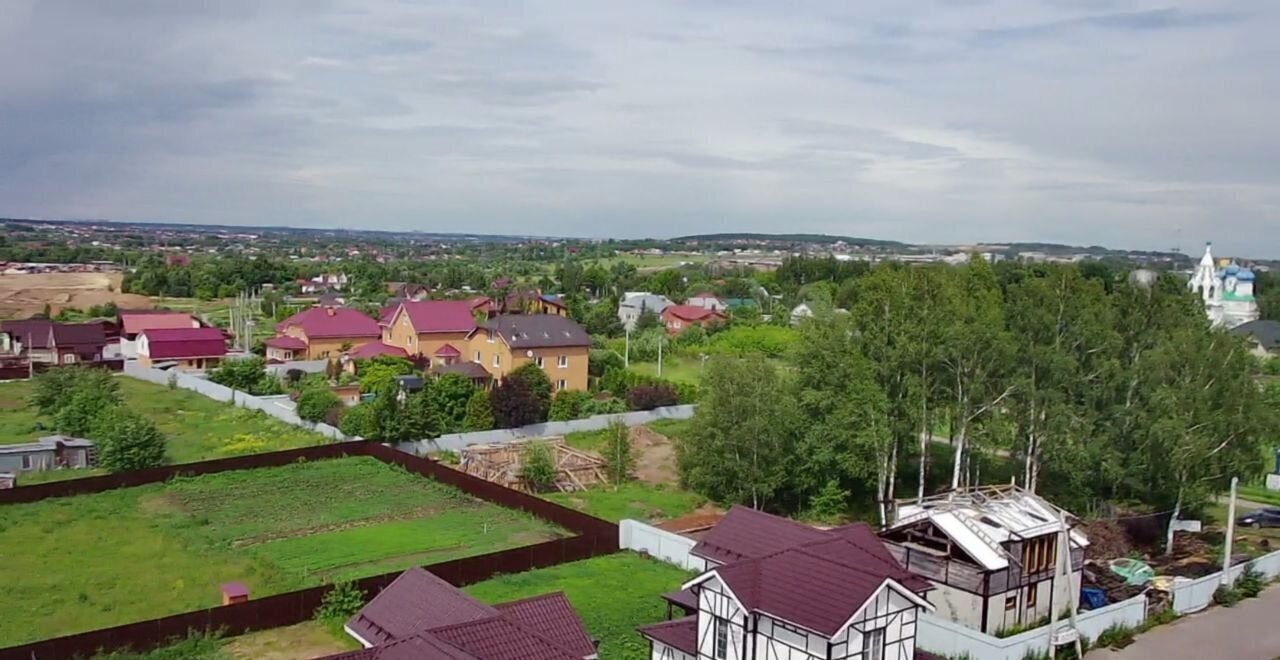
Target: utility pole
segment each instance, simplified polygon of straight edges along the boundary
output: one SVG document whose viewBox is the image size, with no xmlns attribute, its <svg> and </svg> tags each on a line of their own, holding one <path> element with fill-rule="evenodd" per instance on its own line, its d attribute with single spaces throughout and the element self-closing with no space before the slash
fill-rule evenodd
<svg viewBox="0 0 1280 660">
<path fill-rule="evenodd" d="M 624 360 L 624 368 L 629 368 L 629 339 L 631 330 L 628 326 L 625 330 L 625 337 Z"/>
<path fill-rule="evenodd" d="M 1069 615 L 1070 625 L 1063 632 L 1071 631 L 1063 643 L 1074 643 L 1077 658 L 1084 657 L 1077 620 L 1077 608 L 1079 596 L 1079 585 L 1074 582 L 1070 556 L 1070 537 L 1064 511 L 1059 510 L 1058 517 L 1060 527 L 1057 557 L 1055 564 L 1055 578 L 1061 576 L 1065 578 L 1069 595 Z M 1057 629 L 1058 611 L 1051 596 L 1049 648 L 1049 659 L 1054 660 L 1060 642 Z M 1052 581 L 1056 584 L 1057 580 Z"/>
<path fill-rule="evenodd" d="M 665 338 L 665 332 L 658 335 L 658 351 L 657 374 L 658 379 L 662 377 L 662 351 L 663 341 Z"/>
<path fill-rule="evenodd" d="M 1229 588 L 1233 582 L 1230 571 L 1236 513 L 1236 508 L 1238 481 L 1238 477 L 1233 477 L 1231 481 L 1230 498 L 1228 506 L 1228 513 L 1223 562 L 1222 585 Z"/>
</svg>

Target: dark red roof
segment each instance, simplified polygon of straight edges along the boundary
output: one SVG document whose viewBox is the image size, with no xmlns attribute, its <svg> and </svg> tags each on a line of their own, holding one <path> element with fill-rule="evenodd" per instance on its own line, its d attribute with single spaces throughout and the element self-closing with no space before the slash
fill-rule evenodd
<svg viewBox="0 0 1280 660">
<path fill-rule="evenodd" d="M 461 356 L 461 352 L 456 348 L 450 344 L 445 343 L 433 354 L 437 357 L 457 357 Z"/>
<path fill-rule="evenodd" d="M 343 307 L 326 306 L 311 308 L 298 313 L 276 325 L 276 331 L 281 332 L 291 326 L 300 326 L 308 338 L 355 337 L 381 337 L 381 329 L 377 321 L 356 310 Z"/>
<path fill-rule="evenodd" d="M 119 311 L 122 332 L 127 335 L 135 335 L 149 329 L 169 329 L 198 327 L 200 323 L 189 314 L 177 312 L 161 311 L 135 310 L 137 311 Z"/>
<path fill-rule="evenodd" d="M 702 307 L 686 305 L 672 305 L 665 308 L 662 312 L 663 316 L 672 316 L 682 320 L 699 322 L 713 318 L 724 318 L 723 314 Z"/>
<path fill-rule="evenodd" d="M 370 644 L 379 644 L 410 636 L 425 629 L 477 620 L 497 615 L 497 610 L 472 598 L 433 574 L 421 568 L 412 568 L 404 572 L 378 594 L 347 623 L 347 627 Z"/>
<path fill-rule="evenodd" d="M 86 359 L 92 359 L 100 353 L 106 343 L 106 338 L 102 325 L 98 323 L 68 324 L 54 323 L 51 328 L 55 347 L 61 352 L 67 348 Z"/>
<path fill-rule="evenodd" d="M 784 549 L 829 538 L 826 532 L 792 520 L 741 506 L 735 506 L 691 549 L 694 555 L 722 563 L 763 556 Z"/>
<path fill-rule="evenodd" d="M 543 632 L 519 625 L 505 617 L 493 617 L 484 620 L 431 629 L 427 634 L 484 660 L 582 660 L 585 655 L 577 655 L 546 637 Z"/>
<path fill-rule="evenodd" d="M 470 305 L 463 301 L 429 301 L 405 301 L 400 304 L 408 315 L 414 329 L 418 333 L 457 332 L 471 332 L 476 326 Z"/>
<path fill-rule="evenodd" d="M 27 349 L 48 349 L 51 337 L 52 321 L 45 319 L 30 319 L 26 320 L 0 321 L 0 331 L 8 333 L 24 344 Z"/>
<path fill-rule="evenodd" d="M 592 639 L 587 635 L 566 596 L 561 592 L 551 593 L 501 604 L 495 606 L 507 619 L 530 629 L 535 630 L 558 645 L 580 657 L 588 656 L 595 653 L 595 645 Z"/>
<path fill-rule="evenodd" d="M 686 617 L 638 628 L 639 632 L 644 636 L 681 651 L 690 656 L 697 656 L 697 624 L 696 615 Z"/>
<path fill-rule="evenodd" d="M 290 350 L 301 350 L 306 349 L 307 345 L 302 340 L 295 337 L 285 335 L 271 338 L 264 341 L 265 346 Z"/>
<path fill-rule="evenodd" d="M 144 330 L 141 334 L 146 337 L 149 357 L 153 359 L 185 359 L 201 357 L 216 357 L 223 356 L 227 353 L 225 339 L 221 330 L 214 328 L 191 328 L 161 328 Z"/>
<path fill-rule="evenodd" d="M 357 359 L 362 359 L 385 355 L 394 357 L 407 358 L 409 354 L 404 349 L 380 342 L 368 342 L 354 349 L 348 353 L 349 357 Z"/>
</svg>

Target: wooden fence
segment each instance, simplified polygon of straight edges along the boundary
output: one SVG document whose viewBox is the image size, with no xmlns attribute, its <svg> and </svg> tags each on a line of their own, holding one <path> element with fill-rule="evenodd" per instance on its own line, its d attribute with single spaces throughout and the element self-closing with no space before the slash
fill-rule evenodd
<svg viewBox="0 0 1280 660">
<path fill-rule="evenodd" d="M 111 475 L 21 487 L 0 492 L 0 504 L 32 502 L 50 498 L 87 494 L 163 481 L 178 476 L 209 474 L 234 470 L 286 465 L 300 459 L 320 460 L 351 456 L 369 456 L 455 487 L 479 499 L 526 512 L 576 533 L 577 536 L 429 565 L 424 567 L 455 586 L 463 586 L 504 574 L 516 573 L 618 552 L 618 527 L 610 523 L 519 491 L 507 489 L 432 461 L 369 442 L 350 442 L 158 468 Z M 320 586 L 227 605 L 0 649 L 0 660 L 48 660 L 91 656 L 96 652 L 124 649 L 149 650 L 186 636 L 189 631 L 222 631 L 226 636 L 296 624 L 309 620 L 330 586 Z M 398 571 L 357 580 L 356 584 L 370 599 L 399 575 Z"/>
</svg>

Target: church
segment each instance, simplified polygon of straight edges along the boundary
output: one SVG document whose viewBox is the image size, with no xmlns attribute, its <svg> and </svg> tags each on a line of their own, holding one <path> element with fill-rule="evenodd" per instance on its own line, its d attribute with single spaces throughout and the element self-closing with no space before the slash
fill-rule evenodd
<svg viewBox="0 0 1280 660">
<path fill-rule="evenodd" d="M 1188 283 L 1188 288 L 1195 293 L 1199 293 L 1204 303 L 1208 318 L 1215 327 L 1232 328 L 1259 318 L 1259 310 L 1253 291 L 1255 276 L 1250 269 L 1242 267 L 1231 261 L 1224 260 L 1221 264 L 1216 264 L 1211 252 L 1211 244 L 1207 244 L 1205 252 Z"/>
</svg>

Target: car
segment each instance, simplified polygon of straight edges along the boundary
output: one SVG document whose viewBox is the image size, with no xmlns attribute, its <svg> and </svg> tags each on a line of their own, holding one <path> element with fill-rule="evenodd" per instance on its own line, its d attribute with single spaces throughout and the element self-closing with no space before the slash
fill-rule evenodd
<svg viewBox="0 0 1280 660">
<path fill-rule="evenodd" d="M 1270 527 L 1280 527 L 1280 508 L 1265 508 L 1245 513 L 1237 518 L 1237 525 L 1247 526 L 1255 528 Z"/>
</svg>

